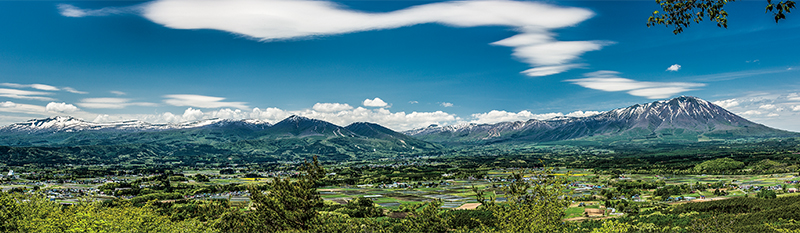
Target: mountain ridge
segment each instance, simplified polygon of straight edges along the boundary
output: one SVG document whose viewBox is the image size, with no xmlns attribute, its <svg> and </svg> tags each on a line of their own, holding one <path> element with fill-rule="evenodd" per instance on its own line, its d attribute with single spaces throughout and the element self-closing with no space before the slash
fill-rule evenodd
<svg viewBox="0 0 800 233">
<path fill-rule="evenodd" d="M 465 124 L 454 126 L 436 126 L 406 131 L 404 133 L 413 137 L 428 141 L 444 143 L 487 144 L 512 141 L 521 142 L 546 142 L 577 139 L 581 138 L 615 140 L 653 139 L 660 138 L 691 141 L 694 136 L 696 141 L 703 137 L 724 138 L 747 137 L 777 137 L 796 136 L 800 134 L 771 128 L 750 121 L 709 102 L 696 97 L 682 96 L 671 99 L 642 104 L 637 104 L 624 108 L 620 108 L 585 117 L 564 117 L 545 120 L 530 119 L 526 121 L 504 122 L 492 124 Z"/>
<path fill-rule="evenodd" d="M 682 96 L 671 99 L 655 101 L 612 110 L 585 117 L 561 117 L 545 120 L 530 119 L 525 121 L 503 122 L 491 124 L 478 124 L 474 123 L 440 126 L 436 125 L 402 132 L 397 132 L 374 123 L 358 122 L 342 127 L 326 121 L 293 115 L 273 124 L 264 121 L 249 119 L 244 120 L 212 119 L 176 124 L 153 124 L 135 120 L 107 123 L 95 123 L 64 116 L 36 119 L 0 127 L 0 145 L 13 146 L 49 146 L 102 145 L 131 143 L 180 142 L 178 141 L 213 144 L 247 140 L 269 140 L 283 138 L 303 138 L 307 137 L 328 138 L 338 137 L 385 140 L 397 145 L 408 145 L 430 147 L 426 142 L 468 144 L 487 144 L 507 142 L 528 142 L 532 143 L 582 139 L 613 141 L 618 140 L 655 139 L 671 139 L 687 141 L 749 137 L 777 137 L 798 136 L 798 133 L 779 130 L 749 121 L 705 100 L 689 96 Z"/>
</svg>

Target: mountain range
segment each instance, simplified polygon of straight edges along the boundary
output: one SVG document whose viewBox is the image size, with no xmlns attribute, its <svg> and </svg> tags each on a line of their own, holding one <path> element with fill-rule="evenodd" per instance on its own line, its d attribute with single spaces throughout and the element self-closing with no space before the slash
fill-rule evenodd
<svg viewBox="0 0 800 233">
<path fill-rule="evenodd" d="M 0 159 L 19 163 L 38 161 L 47 156 L 49 163 L 129 162 L 134 161 L 144 163 L 170 162 L 219 162 L 227 160 L 268 161 L 307 158 L 315 154 L 324 159 L 339 160 L 435 154 L 450 146 L 492 145 L 507 143 L 533 143 L 569 141 L 592 141 L 602 143 L 657 141 L 676 143 L 692 143 L 700 141 L 748 138 L 796 137 L 800 134 L 771 128 L 749 121 L 707 101 L 694 97 L 681 97 L 617 109 L 586 117 L 563 117 L 546 120 L 532 120 L 489 124 L 464 124 L 444 126 L 431 126 L 400 133 L 374 123 L 359 122 L 343 127 L 321 120 L 292 116 L 274 124 L 257 120 L 235 120 L 215 119 L 179 124 L 152 124 L 139 121 L 129 121 L 114 123 L 94 123 L 64 116 L 32 120 L 0 127 Z"/>
<path fill-rule="evenodd" d="M 0 161 L 35 162 L 40 160 L 43 155 L 52 155 L 49 163 L 105 163 L 128 162 L 141 158 L 143 163 L 172 162 L 218 162 L 227 160 L 246 161 L 267 161 L 301 159 L 316 155 L 328 160 L 342 160 L 371 157 L 388 157 L 424 154 L 441 150 L 440 145 L 420 140 L 376 124 L 361 122 L 341 127 L 325 121 L 296 116 L 289 117 L 275 124 L 254 120 L 231 120 L 213 119 L 181 124 L 153 124 L 137 121 L 130 121 L 115 123 L 93 123 L 70 117 L 59 116 L 45 119 L 37 119 L 0 127 Z M 83 158 L 97 158 L 84 162 Z"/>
<path fill-rule="evenodd" d="M 693 142 L 716 139 L 722 139 L 780 137 L 789 137 L 798 136 L 798 133 L 775 129 L 749 121 L 707 101 L 694 97 L 681 96 L 676 98 L 617 109 L 586 117 L 563 117 L 546 120 L 531 119 L 526 121 L 504 122 L 493 124 L 466 124 L 447 126 L 433 126 L 404 132 L 413 137 L 433 142 L 471 144 L 489 144 L 503 142 L 545 142 L 580 139 L 608 142 L 628 141 L 644 139 L 659 140 L 668 140 L 672 142 Z"/>
</svg>

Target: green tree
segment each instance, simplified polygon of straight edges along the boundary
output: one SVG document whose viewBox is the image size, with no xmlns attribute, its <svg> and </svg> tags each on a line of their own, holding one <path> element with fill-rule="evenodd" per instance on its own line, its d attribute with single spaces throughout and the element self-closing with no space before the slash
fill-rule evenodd
<svg viewBox="0 0 800 233">
<path fill-rule="evenodd" d="M 488 201 L 483 198 L 483 192 L 473 187 L 478 197 L 478 201 L 482 203 L 483 209 L 491 211 L 496 220 L 494 229 L 485 228 L 480 231 L 489 231 L 494 230 L 502 232 L 561 232 L 566 225 L 560 220 L 565 216 L 565 211 L 569 204 L 572 196 L 567 191 L 568 178 L 571 173 L 561 176 L 552 176 L 554 169 L 534 170 L 530 176 L 523 176 L 521 172 L 512 174 L 513 181 L 503 187 L 507 201 L 503 203 L 496 203 L 494 197 Z"/>
<path fill-rule="evenodd" d="M 673 34 L 678 34 L 693 23 L 698 23 L 702 21 L 706 18 L 711 21 L 716 22 L 717 26 L 727 28 L 727 19 L 728 13 L 723 7 L 730 2 L 734 2 L 736 0 L 655 0 L 656 3 L 660 5 L 662 11 L 654 11 L 647 21 L 647 26 L 664 25 L 667 27 L 673 26 Z M 767 0 L 766 12 L 772 12 L 776 23 L 785 18 L 785 13 L 790 13 L 791 9 L 795 8 L 795 2 L 791 0 L 781 0 L 774 4 L 772 0 Z"/>
<path fill-rule="evenodd" d="M 420 210 L 415 212 L 413 216 L 402 221 L 403 226 L 409 229 L 405 231 L 416 232 L 447 232 L 447 224 L 444 218 L 440 213 L 441 201 L 432 201 Z"/>
<path fill-rule="evenodd" d="M 317 215 L 317 209 L 323 207 L 323 201 L 316 189 L 318 181 L 324 176 L 325 172 L 315 155 L 312 163 L 306 162 L 303 167 L 305 173 L 293 181 L 288 178 L 275 178 L 268 191 L 264 193 L 255 186 L 248 187 L 254 210 L 249 213 L 242 213 L 237 210 L 224 214 L 217 226 L 221 231 L 228 232 L 273 232 L 277 231 L 306 230 L 310 228 L 309 224 Z"/>
<path fill-rule="evenodd" d="M 730 158 L 721 158 L 717 159 L 705 161 L 695 166 L 694 170 L 697 172 L 722 173 L 731 172 L 744 167 L 744 163 Z"/>
<path fill-rule="evenodd" d="M 345 214 L 351 217 L 361 218 L 365 218 L 378 217 L 384 216 L 383 212 L 380 208 L 376 207 L 376 204 L 369 198 L 359 197 L 350 201 L 345 205 L 341 205 L 334 211 L 340 213 Z"/>
<path fill-rule="evenodd" d="M 115 207 L 104 207 L 101 203 L 83 202 L 67 207 L 62 206 L 58 203 L 47 200 L 40 196 L 29 194 L 0 194 L 0 232 L 211 232 L 212 230 L 203 223 L 193 219 L 182 221 L 171 221 L 169 216 L 160 215 L 150 206 L 136 207 L 127 202 Z"/>
<path fill-rule="evenodd" d="M 765 189 L 764 189 L 757 193 L 757 197 L 759 198 L 770 199 L 774 199 L 778 196 L 777 195 L 774 191 Z"/>
</svg>

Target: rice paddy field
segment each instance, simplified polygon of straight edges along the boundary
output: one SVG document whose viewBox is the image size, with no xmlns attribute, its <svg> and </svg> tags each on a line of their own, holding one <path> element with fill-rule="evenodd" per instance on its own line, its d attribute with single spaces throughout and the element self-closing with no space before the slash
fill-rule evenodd
<svg viewBox="0 0 800 233">
<path fill-rule="evenodd" d="M 798 195 L 782 188 L 785 184 L 787 188 L 795 188 L 800 179 L 796 173 L 757 175 L 678 175 L 624 174 L 617 176 L 595 174 L 592 170 L 580 169 L 560 169 L 548 175 L 565 177 L 571 182 L 568 187 L 569 195 L 576 199 L 567 209 L 565 219 L 583 219 L 593 217 L 605 217 L 604 213 L 611 212 L 603 204 L 606 199 L 601 193 L 617 189 L 612 183 L 624 180 L 649 183 L 660 182 L 666 185 L 708 186 L 721 183 L 730 186 L 719 190 L 726 191 L 725 195 L 715 195 L 715 189 L 710 188 L 671 196 L 677 200 L 666 201 L 670 204 L 679 204 L 691 201 L 711 201 L 746 195 L 754 195 L 760 189 L 768 187 L 781 190 L 778 195 Z M 324 200 L 344 204 L 353 199 L 360 197 L 370 198 L 375 204 L 387 210 L 395 210 L 404 205 L 410 205 L 438 200 L 442 201 L 442 209 L 476 209 L 479 205 L 473 187 L 483 191 L 487 198 L 493 198 L 501 203 L 506 200 L 501 187 L 515 170 L 489 170 L 482 179 L 446 179 L 431 181 L 384 184 L 371 184 L 319 187 L 318 191 Z M 195 185 L 263 184 L 273 178 L 247 178 L 235 175 L 216 176 L 208 182 L 197 182 L 193 180 L 177 182 Z M 100 184 L 46 183 L 41 189 L 66 190 L 89 190 L 97 188 Z M 656 203 L 664 201 L 654 196 L 655 189 L 644 189 L 635 197 L 614 197 L 610 200 L 621 200 Z M 203 198 L 228 198 L 237 205 L 246 206 L 249 202 L 248 196 L 212 196 Z M 184 171 L 187 177 L 197 174 L 220 174 L 214 170 L 200 170 L 196 171 Z M 4 190 L 26 187 L 31 185 L 12 183 L 5 183 L 0 186 Z M 55 198 L 60 203 L 75 203 L 77 198 Z M 531 179 L 530 175 L 523 176 Z"/>
</svg>

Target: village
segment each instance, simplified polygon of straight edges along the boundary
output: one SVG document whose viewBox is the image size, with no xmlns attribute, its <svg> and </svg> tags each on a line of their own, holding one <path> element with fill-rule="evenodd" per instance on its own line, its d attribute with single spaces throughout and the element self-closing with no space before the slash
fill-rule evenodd
<svg viewBox="0 0 800 233">
<path fill-rule="evenodd" d="M 605 218 L 635 213 L 662 205 L 673 205 L 683 203 L 722 200 L 734 197 L 753 196 L 764 190 L 769 190 L 781 196 L 797 194 L 800 178 L 793 174 L 745 175 L 668 175 L 624 174 L 616 176 L 595 174 L 591 169 L 565 169 L 561 168 L 549 176 L 568 176 L 568 194 L 573 200 L 566 212 L 565 220 L 578 221 L 594 218 Z M 484 191 L 486 196 L 500 203 L 507 200 L 502 191 L 504 185 L 512 181 L 509 175 L 522 169 L 496 169 L 481 177 L 468 176 L 459 180 L 447 173 L 441 175 L 440 179 L 433 181 L 379 183 L 370 184 L 325 186 L 317 188 L 323 200 L 344 204 L 356 198 L 369 198 L 378 206 L 390 212 L 403 207 L 436 200 L 442 201 L 441 209 L 475 209 L 480 206 L 473 188 Z M 112 176 L 91 178 L 35 181 L 19 177 L 36 177 L 29 173 L 17 173 L 10 171 L 0 178 L 0 187 L 6 192 L 19 192 L 38 193 L 53 201 L 68 205 L 84 201 L 98 201 L 114 199 L 133 199 L 138 196 L 157 191 L 150 191 L 131 194 L 130 190 L 159 190 L 163 184 L 155 178 L 164 174 Z M 279 171 L 232 173 L 230 169 L 213 170 L 187 170 L 170 175 L 170 186 L 182 194 L 177 199 L 194 200 L 225 199 L 236 205 L 247 206 L 250 201 L 246 185 L 264 185 L 274 177 L 297 175 L 297 171 Z M 633 188 L 629 186 L 642 183 L 658 184 L 658 187 Z M 136 184 L 136 187 L 119 187 L 118 184 Z M 524 177 L 525 182 L 532 182 L 536 178 Z M 327 173 L 328 177 L 335 177 L 337 173 Z M 209 187 L 227 187 L 214 189 Z"/>
</svg>

